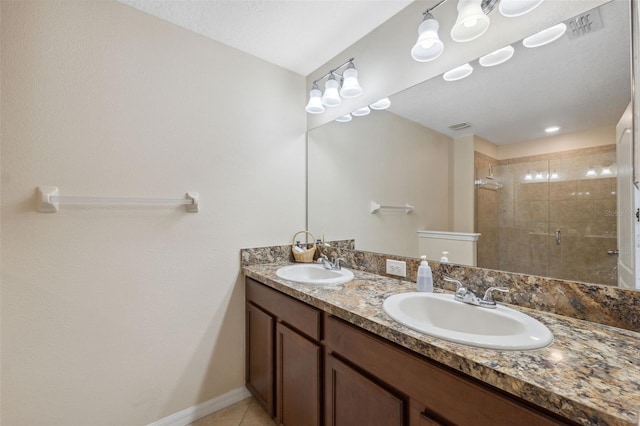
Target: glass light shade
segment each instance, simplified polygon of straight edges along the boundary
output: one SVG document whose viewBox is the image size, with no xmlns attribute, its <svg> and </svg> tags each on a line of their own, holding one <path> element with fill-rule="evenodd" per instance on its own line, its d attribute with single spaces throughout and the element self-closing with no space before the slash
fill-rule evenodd
<svg viewBox="0 0 640 426">
<path fill-rule="evenodd" d="M 612 172 L 610 166 L 604 166 L 601 171 L 600 175 L 612 175 Z"/>
<path fill-rule="evenodd" d="M 559 177 L 559 176 L 556 170 L 553 170 L 550 176 L 550 179 L 558 179 Z"/>
<path fill-rule="evenodd" d="M 363 91 L 357 79 L 358 71 L 354 68 L 351 63 L 348 68 L 344 71 L 343 75 L 343 79 L 342 87 L 339 92 L 341 96 L 345 98 L 349 98 L 356 97 L 362 94 Z"/>
<path fill-rule="evenodd" d="M 351 114 L 346 114 L 334 120 L 337 122 L 348 122 L 352 120 L 352 118 Z"/>
<path fill-rule="evenodd" d="M 586 173 L 586 176 L 589 177 L 593 177 L 597 176 L 597 174 L 594 167 L 590 167 Z"/>
<path fill-rule="evenodd" d="M 443 79 L 446 81 L 455 81 L 460 80 L 469 76 L 473 72 L 473 68 L 468 62 L 466 64 L 448 71 L 443 74 Z"/>
<path fill-rule="evenodd" d="M 533 179 L 531 174 L 530 171 L 528 171 L 524 178 L 525 181 L 529 181 Z"/>
<path fill-rule="evenodd" d="M 323 113 L 325 110 L 321 99 L 322 93 L 316 86 L 310 91 L 310 95 L 308 103 L 305 109 L 308 113 L 317 114 Z"/>
<path fill-rule="evenodd" d="M 482 0 L 459 0 L 457 7 L 458 15 L 457 19 L 451 30 L 451 38 L 457 42 L 467 42 L 475 39 L 483 35 L 488 29 L 490 24 L 490 20 L 488 16 L 484 14 L 481 5 Z"/>
<path fill-rule="evenodd" d="M 510 45 L 503 48 L 499 49 L 480 58 L 479 61 L 480 65 L 486 67 L 490 67 L 499 65 L 509 60 L 513 56 L 514 52 L 514 48 Z"/>
<path fill-rule="evenodd" d="M 418 29 L 419 36 L 417 41 L 411 50 L 411 55 L 413 59 L 419 62 L 425 62 L 433 60 L 439 57 L 442 53 L 444 49 L 444 46 L 438 35 L 439 25 L 438 21 L 433 18 L 431 14 L 427 14 Z"/>
<path fill-rule="evenodd" d="M 565 23 L 560 23 L 523 39 L 523 45 L 528 48 L 534 48 L 546 45 L 560 38 L 566 31 L 567 27 Z"/>
<path fill-rule="evenodd" d="M 322 96 L 322 102 L 325 106 L 330 107 L 338 107 L 341 103 L 341 99 L 338 90 L 339 84 L 336 80 L 334 75 L 331 75 L 325 84 L 325 90 Z"/>
<path fill-rule="evenodd" d="M 370 112 L 370 108 L 367 106 L 360 108 L 352 112 L 351 115 L 358 117 L 368 115 Z"/>
<path fill-rule="evenodd" d="M 542 172 L 538 171 L 535 176 L 535 180 L 540 180 L 544 179 L 544 176 Z"/>
<path fill-rule="evenodd" d="M 544 0 L 501 0 L 499 6 L 499 10 L 502 15 L 506 17 L 518 17 L 530 12 L 539 6 Z"/>
<path fill-rule="evenodd" d="M 389 108 L 391 103 L 388 97 L 381 99 L 372 104 L 369 105 L 370 108 L 374 110 L 383 110 Z"/>
</svg>

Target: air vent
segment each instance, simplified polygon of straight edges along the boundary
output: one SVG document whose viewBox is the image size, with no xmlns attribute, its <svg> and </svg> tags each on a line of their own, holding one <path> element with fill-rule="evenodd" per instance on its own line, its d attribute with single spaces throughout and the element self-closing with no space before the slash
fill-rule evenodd
<svg viewBox="0 0 640 426">
<path fill-rule="evenodd" d="M 571 40 L 587 35 L 603 28 L 603 25 L 599 9 L 596 8 L 570 19 L 566 21 L 567 29 L 566 33 L 568 38 Z"/>
<path fill-rule="evenodd" d="M 456 131 L 465 129 L 470 127 L 472 126 L 468 123 L 466 122 L 463 122 L 459 123 L 448 126 L 450 128 L 448 129 L 454 130 Z"/>
</svg>

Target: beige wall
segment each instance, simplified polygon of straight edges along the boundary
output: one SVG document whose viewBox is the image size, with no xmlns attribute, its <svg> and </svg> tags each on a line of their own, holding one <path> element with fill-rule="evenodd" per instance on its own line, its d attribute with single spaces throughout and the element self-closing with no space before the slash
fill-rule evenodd
<svg viewBox="0 0 640 426">
<path fill-rule="evenodd" d="M 1 162 L 2 172 L 2 425 L 143 425 L 243 386 L 244 311 L 238 249 L 245 247 L 288 243 L 293 232 L 304 227 L 305 197 L 304 167 L 305 97 L 304 78 L 113 1 L 1 2 L 2 96 Z M 188 215 L 183 208 L 108 208 L 63 206 L 58 214 L 35 213 L 35 188 L 40 185 L 59 185 L 62 195 L 145 197 L 180 197 L 187 191 L 200 191 L 202 212 Z"/>
<path fill-rule="evenodd" d="M 373 111 L 368 117 L 356 117 L 349 123 L 332 122 L 309 132 L 309 191 L 309 228 L 318 238 L 325 230 L 327 239 L 355 238 L 357 249 L 415 257 L 419 256 L 417 229 L 449 230 L 449 149 L 452 139 L 385 111 Z M 370 213 L 369 207 L 371 200 L 383 204 L 403 205 L 407 203 L 416 206 L 413 212 L 382 210 L 375 214 Z"/>
</svg>

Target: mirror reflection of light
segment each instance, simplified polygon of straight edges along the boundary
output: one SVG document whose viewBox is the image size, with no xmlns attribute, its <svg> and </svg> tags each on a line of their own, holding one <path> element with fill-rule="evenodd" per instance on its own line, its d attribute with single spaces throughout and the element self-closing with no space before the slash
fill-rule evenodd
<svg viewBox="0 0 640 426">
<path fill-rule="evenodd" d="M 558 350 L 552 349 L 549 356 L 550 360 L 554 363 L 558 363 L 564 360 L 564 356 L 562 352 Z"/>
<path fill-rule="evenodd" d="M 553 170 L 550 176 L 551 179 L 558 179 L 559 177 L 559 176 L 556 170 Z"/>
<path fill-rule="evenodd" d="M 543 46 L 548 44 L 560 38 L 566 31 L 567 27 L 563 22 L 559 24 L 551 27 L 525 38 L 523 41 L 523 45 L 528 48 L 534 48 Z"/>
<path fill-rule="evenodd" d="M 560 130 L 560 127 L 558 126 L 552 126 L 545 129 L 546 134 L 547 133 L 552 133 L 556 132 Z"/>
<path fill-rule="evenodd" d="M 479 61 L 480 65 L 486 67 L 490 67 L 499 65 L 506 62 L 513 56 L 514 52 L 514 48 L 510 45 L 507 46 L 486 55 L 480 58 Z"/>
<path fill-rule="evenodd" d="M 446 81 L 455 81 L 460 80 L 469 76 L 473 71 L 473 67 L 468 63 L 453 69 L 443 74 L 443 79 Z"/>
<path fill-rule="evenodd" d="M 351 114 L 347 114 L 335 119 L 335 121 L 340 122 L 348 122 L 352 120 L 352 118 Z"/>
<path fill-rule="evenodd" d="M 602 168 L 601 175 L 612 175 L 612 170 L 611 172 L 610 166 L 605 166 Z"/>
<path fill-rule="evenodd" d="M 590 167 L 586 173 L 586 176 L 589 177 L 593 177 L 597 176 L 597 174 L 594 167 Z"/>
<path fill-rule="evenodd" d="M 533 179 L 532 176 L 532 174 L 528 171 L 524 178 L 525 181 L 529 181 Z"/>
<path fill-rule="evenodd" d="M 535 176 L 535 180 L 540 180 L 544 179 L 544 176 L 542 172 L 538 171 Z"/>
<path fill-rule="evenodd" d="M 370 108 L 367 106 L 366 106 L 356 110 L 351 113 L 354 116 L 358 117 L 368 115 L 370 112 Z"/>
<path fill-rule="evenodd" d="M 372 104 L 369 105 L 371 109 L 378 110 L 383 110 L 388 108 L 391 104 L 391 103 L 388 97 L 381 99 Z"/>
</svg>

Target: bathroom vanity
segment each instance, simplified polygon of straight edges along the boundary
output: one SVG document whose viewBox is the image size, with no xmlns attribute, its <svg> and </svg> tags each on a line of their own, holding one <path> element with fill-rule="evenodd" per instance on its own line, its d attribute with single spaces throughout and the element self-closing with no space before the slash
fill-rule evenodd
<svg viewBox="0 0 640 426">
<path fill-rule="evenodd" d="M 522 310 L 547 325 L 556 337 L 550 347 L 529 351 L 501 351 L 460 345 L 415 332 L 390 319 L 382 310 L 382 302 L 390 295 L 414 290 L 415 284 L 362 271 L 355 271 L 355 279 L 345 285 L 317 286 L 295 283 L 278 278 L 275 271 L 284 264 L 245 265 L 247 320 L 247 388 L 279 424 L 286 425 L 463 425 L 534 425 L 567 424 L 637 425 L 640 404 L 640 367 L 637 360 L 638 333 L 524 308 Z"/>
</svg>

